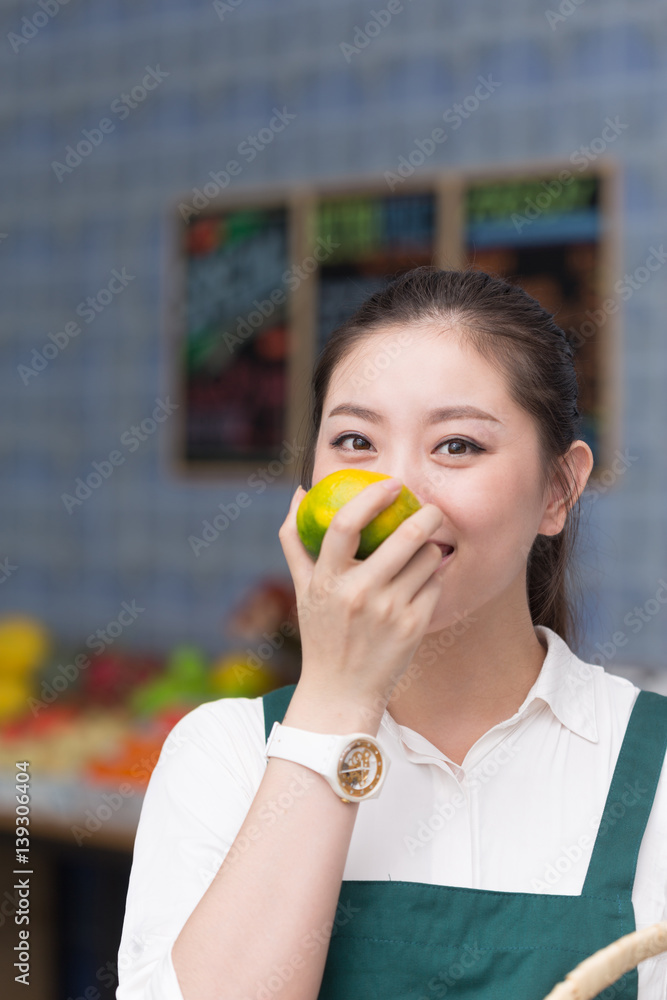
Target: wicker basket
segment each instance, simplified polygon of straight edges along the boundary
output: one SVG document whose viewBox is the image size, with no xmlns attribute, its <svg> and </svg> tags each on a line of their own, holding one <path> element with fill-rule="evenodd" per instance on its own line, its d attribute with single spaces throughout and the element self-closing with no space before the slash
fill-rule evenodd
<svg viewBox="0 0 667 1000">
<path fill-rule="evenodd" d="M 663 921 L 626 935 L 590 956 L 572 970 L 561 983 L 557 984 L 544 1000 L 591 1000 L 630 970 L 635 968 L 641 961 L 667 951 L 667 921 Z"/>
</svg>

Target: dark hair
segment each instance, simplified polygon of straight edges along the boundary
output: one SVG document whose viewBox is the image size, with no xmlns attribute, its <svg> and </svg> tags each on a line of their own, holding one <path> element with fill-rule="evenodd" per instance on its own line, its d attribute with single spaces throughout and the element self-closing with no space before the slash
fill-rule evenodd
<svg viewBox="0 0 667 1000">
<path fill-rule="evenodd" d="M 568 508 L 564 527 L 558 535 L 537 535 L 527 557 L 527 597 L 533 625 L 543 624 L 557 633 L 571 646 L 578 641 L 579 615 L 571 597 L 572 556 L 576 541 L 579 518 L 579 497 L 573 505 L 569 496 L 577 490 L 561 469 L 560 459 L 580 433 L 581 417 L 578 410 L 578 383 L 573 361 L 573 348 L 551 314 L 521 288 L 476 269 L 442 270 L 432 266 L 420 266 L 395 278 L 384 289 L 371 295 L 348 320 L 333 332 L 317 359 L 311 382 L 311 421 L 306 445 L 301 456 L 299 481 L 306 490 L 311 487 L 315 452 L 325 397 L 333 373 L 358 343 L 373 333 L 391 327 L 433 321 L 455 321 L 461 336 L 501 373 L 512 399 L 535 419 L 542 456 L 542 485 L 545 490 L 554 479 L 566 500 Z"/>
</svg>

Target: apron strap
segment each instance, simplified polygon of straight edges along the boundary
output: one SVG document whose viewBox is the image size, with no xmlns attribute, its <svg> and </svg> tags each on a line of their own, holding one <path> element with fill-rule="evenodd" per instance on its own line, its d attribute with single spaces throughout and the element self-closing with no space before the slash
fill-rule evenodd
<svg viewBox="0 0 667 1000">
<path fill-rule="evenodd" d="M 269 735 L 275 721 L 282 722 L 297 684 L 291 684 L 275 689 L 262 697 L 264 711 L 265 731 L 265 740 L 268 740 Z"/>
<path fill-rule="evenodd" d="M 631 897 L 640 847 L 657 788 L 667 747 L 667 696 L 640 689 L 632 710 L 614 772 L 582 892 L 582 896 Z"/>
</svg>

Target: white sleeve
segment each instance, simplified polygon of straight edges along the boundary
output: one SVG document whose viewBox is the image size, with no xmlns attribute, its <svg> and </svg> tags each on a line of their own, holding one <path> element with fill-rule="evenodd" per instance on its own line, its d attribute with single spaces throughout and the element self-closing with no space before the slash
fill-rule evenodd
<svg viewBox="0 0 667 1000">
<path fill-rule="evenodd" d="M 232 844 L 248 812 L 265 771 L 265 740 L 262 698 L 226 698 L 200 705 L 177 722 L 165 741 L 144 798 L 135 841 L 118 962 L 119 985 L 116 1000 L 183 1000 L 171 957 L 172 947 L 187 919 L 207 889 Z"/>
</svg>

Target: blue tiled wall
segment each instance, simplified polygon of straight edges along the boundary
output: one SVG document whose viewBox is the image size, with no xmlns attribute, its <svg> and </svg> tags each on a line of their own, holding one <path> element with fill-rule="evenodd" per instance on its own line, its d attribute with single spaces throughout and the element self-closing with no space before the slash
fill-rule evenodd
<svg viewBox="0 0 667 1000">
<path fill-rule="evenodd" d="M 118 446 L 122 435 L 167 395 L 163 320 L 170 296 L 164 263 L 168 208 L 232 159 L 242 138 L 265 125 L 275 106 L 285 106 L 298 117 L 233 183 L 236 190 L 273 183 L 382 173 L 439 125 L 443 111 L 475 90 L 478 76 L 492 76 L 501 86 L 434 154 L 427 167 L 464 168 L 563 159 L 599 135 L 607 116 L 629 125 L 607 152 L 622 164 L 622 268 L 633 271 L 665 237 L 667 182 L 664 166 L 667 14 L 663 4 L 586 0 L 562 21 L 549 24 L 546 3 L 436 0 L 407 1 L 380 33 L 347 61 L 341 47 L 385 5 L 336 0 L 243 0 L 221 18 L 211 2 L 114 0 L 91 4 L 70 0 L 24 44 L 12 39 L 42 7 L 9 0 L 0 12 L 5 82 L 0 93 L 3 139 L 0 163 L 0 281 L 3 312 L 1 389 L 3 478 L 0 556 L 18 567 L 0 587 L 1 607 L 39 614 L 64 638 L 75 643 L 116 616 L 122 601 L 136 600 L 145 610 L 123 641 L 166 650 L 180 640 L 196 641 L 212 652 L 224 647 L 222 619 L 247 586 L 266 573 L 288 574 L 277 536 L 291 490 L 276 486 L 254 500 L 244 517 L 197 559 L 186 538 L 242 488 L 240 481 L 190 485 L 169 475 L 164 462 L 169 422 L 142 444 L 85 503 L 68 514 L 60 497 Z M 581 568 L 587 591 L 588 636 L 580 653 L 587 658 L 619 628 L 628 632 L 630 642 L 617 655 L 627 663 L 667 668 L 667 604 L 634 635 L 622 622 L 628 611 L 652 598 L 667 575 L 667 508 L 665 276 L 660 270 L 623 307 L 621 444 L 637 457 L 626 473 L 585 514 Z M 107 286 L 114 268 L 134 276 L 123 291 L 26 386 L 17 368 L 76 316 L 77 304 Z M 115 129 L 60 183 L 51 166 L 106 116 Z M 110 110 L 112 103 L 158 65 L 168 75 L 124 121 Z"/>
</svg>

